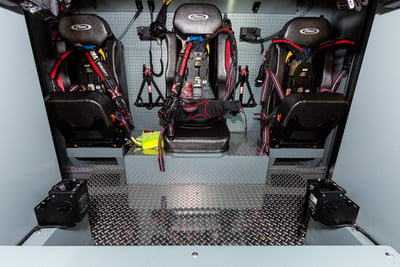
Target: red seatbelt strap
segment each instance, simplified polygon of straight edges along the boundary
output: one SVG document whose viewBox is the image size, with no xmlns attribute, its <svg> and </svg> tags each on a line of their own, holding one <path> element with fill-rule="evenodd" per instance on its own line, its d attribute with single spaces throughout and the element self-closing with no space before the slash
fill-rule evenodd
<svg viewBox="0 0 400 267">
<path fill-rule="evenodd" d="M 260 156 L 262 156 L 266 154 L 269 154 L 269 129 L 268 122 L 263 129 L 262 134 L 262 144 L 259 152 Z"/>
<path fill-rule="evenodd" d="M 265 72 L 266 70 L 266 74 L 261 95 L 261 102 L 265 102 L 266 97 L 268 93 L 267 94 L 269 82 L 269 77 L 271 77 L 271 79 L 280 99 L 281 101 L 285 97 L 281 86 L 275 74 L 267 67 L 266 66 Z"/>
<path fill-rule="evenodd" d="M 50 79 L 52 83 L 53 87 L 53 91 L 56 91 L 56 89 L 60 89 L 60 90 L 64 91 L 57 83 L 57 79 L 56 79 L 61 63 L 71 54 L 71 50 L 68 50 L 65 52 L 59 57 L 54 65 L 50 74 Z"/>
</svg>

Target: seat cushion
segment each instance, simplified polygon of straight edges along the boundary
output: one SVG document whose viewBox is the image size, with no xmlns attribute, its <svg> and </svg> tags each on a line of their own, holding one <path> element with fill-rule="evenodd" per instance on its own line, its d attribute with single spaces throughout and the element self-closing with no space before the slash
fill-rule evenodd
<svg viewBox="0 0 400 267">
<path fill-rule="evenodd" d="M 346 115 L 348 110 L 348 104 L 345 98 L 342 94 L 332 93 L 315 93 L 303 94 L 293 93 L 283 99 L 277 110 L 277 123 L 271 129 L 271 134 L 270 147 L 323 147 L 325 140 L 328 135 Z"/>
<path fill-rule="evenodd" d="M 103 93 L 87 91 L 85 92 L 57 92 L 49 94 L 45 100 L 50 120 L 58 130 L 62 133 L 65 138 L 66 143 L 68 147 L 85 146 L 108 146 L 121 145 L 126 135 L 124 129 L 113 122 L 112 117 L 114 113 L 113 103 L 109 97 Z"/>
<path fill-rule="evenodd" d="M 174 137 L 168 137 L 168 131 L 165 131 L 164 136 L 164 142 L 165 148 L 168 152 L 181 153 L 218 153 L 226 151 L 229 147 L 230 134 L 228 128 L 224 119 L 220 120 L 214 120 L 208 123 L 200 124 L 176 123 L 174 127 Z"/>
</svg>

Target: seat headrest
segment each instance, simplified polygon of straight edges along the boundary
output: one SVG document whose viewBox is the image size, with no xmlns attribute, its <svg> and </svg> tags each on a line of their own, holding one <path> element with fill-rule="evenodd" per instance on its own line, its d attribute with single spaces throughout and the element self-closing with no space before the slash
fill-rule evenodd
<svg viewBox="0 0 400 267">
<path fill-rule="evenodd" d="M 318 17 L 305 17 L 303 18 L 296 18 L 291 20 L 285 24 L 281 33 L 281 38 L 288 40 L 294 43 L 303 47 L 315 47 L 326 41 L 331 40 L 331 35 L 332 33 L 330 23 L 326 19 Z"/>
<path fill-rule="evenodd" d="M 92 45 L 101 46 L 105 40 L 109 39 L 113 35 L 110 28 L 108 24 L 105 20 L 100 17 L 96 15 L 86 14 L 77 14 L 75 15 L 66 16 L 60 19 L 58 27 L 58 30 L 61 37 L 68 42 L 73 44 Z"/>
<path fill-rule="evenodd" d="M 191 35 L 205 35 L 212 34 L 222 26 L 222 18 L 220 10 L 216 6 L 209 4 L 183 4 L 176 10 L 173 21 L 173 24 L 178 34 L 184 37 Z"/>
</svg>

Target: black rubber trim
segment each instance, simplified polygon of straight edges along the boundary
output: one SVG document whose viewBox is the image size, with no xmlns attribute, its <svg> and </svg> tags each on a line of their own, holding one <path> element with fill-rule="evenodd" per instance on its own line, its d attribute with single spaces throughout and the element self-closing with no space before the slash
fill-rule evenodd
<svg viewBox="0 0 400 267">
<path fill-rule="evenodd" d="M 345 95 L 350 107 L 354 96 L 355 90 L 360 72 L 364 56 L 368 42 L 372 26 L 375 16 L 378 4 L 378 1 L 371 1 L 368 7 L 362 29 L 359 31 L 363 33 L 360 40 L 355 48 L 355 55 L 357 55 L 354 60 L 351 70 L 350 74 L 350 78 Z M 325 178 L 330 179 L 332 178 L 333 172 L 337 159 L 344 132 L 347 121 L 347 115 L 342 122 L 338 126 L 336 132 L 333 139 L 333 143 L 331 152 L 327 160 L 328 163 Z"/>
</svg>

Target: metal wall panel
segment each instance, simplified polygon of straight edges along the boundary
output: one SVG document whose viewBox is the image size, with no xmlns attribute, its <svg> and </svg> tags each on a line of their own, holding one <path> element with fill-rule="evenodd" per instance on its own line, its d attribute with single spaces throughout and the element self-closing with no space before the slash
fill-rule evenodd
<svg viewBox="0 0 400 267">
<path fill-rule="evenodd" d="M 222 12 L 231 12 L 233 11 L 237 13 L 251 13 L 253 4 L 254 1 L 232 0 L 185 0 L 173 0 L 170 5 L 170 10 L 174 10 L 180 5 L 184 3 L 204 3 L 213 4 L 219 7 Z M 261 3 L 258 13 L 273 14 L 294 14 L 296 11 L 296 0 L 280 0 L 278 1 L 262 0 Z M 136 11 L 135 1 L 131 0 L 97 0 L 97 9 L 101 11 L 116 11 L 120 12 L 129 11 Z M 162 5 L 162 1 L 155 1 L 156 11 L 160 9 Z M 142 1 L 144 7 L 147 11 L 147 1 Z"/>
<path fill-rule="evenodd" d="M 267 266 L 326 267 L 389 267 L 400 266 L 400 255 L 390 247 L 384 246 L 326 246 L 310 247 L 306 246 L 288 247 L 284 246 L 276 247 L 256 247 L 248 246 L 214 247 L 189 246 L 183 247 L 131 247 L 115 246 L 113 247 L 6 247 L 0 249 L 0 257 L 6 266 L 25 267 L 28 261 L 30 267 L 54 266 L 56 262 L 58 267 L 70 267 L 72 262 L 76 267 L 89 266 L 104 267 L 112 266 L 183 267 L 189 266 L 196 267 L 201 267 L 205 266 L 212 267 Z M 73 261 L 60 259 L 60 255 L 67 257 L 73 257 Z"/>
<path fill-rule="evenodd" d="M 400 247 L 400 232 L 398 228 L 400 221 L 400 196 L 399 192 L 400 182 L 398 172 L 400 148 L 400 125 L 397 120 L 400 113 L 398 79 L 399 71 L 396 52 L 394 53 L 394 46 L 400 42 L 400 32 L 392 27 L 400 24 L 400 10 L 382 15 L 377 15 L 375 19 L 355 94 L 333 176 L 333 179 L 346 189 L 349 196 L 361 207 L 358 219 L 358 223 L 376 238 L 380 242 L 391 245 L 399 251 Z"/>
<path fill-rule="evenodd" d="M 2 81 L 0 85 L 0 90 L 2 94 L 2 102 L 0 106 L 0 116 L 1 132 L 0 145 L 1 149 L 0 156 L 0 167 L 1 171 L 0 180 L 0 245 L 7 245 L 16 244 L 37 222 L 32 208 L 45 197 L 50 187 L 56 182 L 61 179 L 53 143 L 41 93 L 28 33 L 26 27 L 24 17 L 15 13 L 0 8 L 0 32 L 3 37 L 0 47 L 2 54 L 0 65 L 0 70 Z"/>
</svg>

